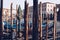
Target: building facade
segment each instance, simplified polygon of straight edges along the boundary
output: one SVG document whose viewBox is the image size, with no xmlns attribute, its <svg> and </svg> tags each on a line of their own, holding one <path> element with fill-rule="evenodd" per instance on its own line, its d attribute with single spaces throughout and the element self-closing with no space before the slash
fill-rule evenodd
<svg viewBox="0 0 60 40">
<path fill-rule="evenodd" d="M 3 21 L 6 21 L 8 17 L 9 22 L 11 19 L 11 14 L 10 9 L 4 8 L 3 9 L 3 14 L 2 15 Z M 16 9 L 11 10 L 14 12 L 12 12 L 13 14 L 13 19 L 16 19 Z"/>
<path fill-rule="evenodd" d="M 42 14 L 44 18 L 48 12 L 48 14 L 53 14 L 53 8 L 56 7 L 56 4 L 48 2 L 44 2 L 46 3 L 42 3 Z M 33 12 L 33 6 L 30 6 L 29 9 L 29 18 L 32 18 Z M 39 7 L 38 8 L 39 10 Z M 39 11 L 38 10 L 38 12 L 39 12 Z"/>
<path fill-rule="evenodd" d="M 46 2 L 42 4 L 42 13 L 44 14 L 48 13 L 49 14 L 53 14 L 53 10 L 55 6 L 56 8 L 56 4 L 48 2 Z"/>
</svg>

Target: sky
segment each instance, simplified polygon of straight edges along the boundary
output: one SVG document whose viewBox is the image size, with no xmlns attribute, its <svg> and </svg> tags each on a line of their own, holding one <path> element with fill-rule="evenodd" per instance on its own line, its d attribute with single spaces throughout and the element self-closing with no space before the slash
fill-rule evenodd
<svg viewBox="0 0 60 40">
<path fill-rule="evenodd" d="M 10 9 L 10 4 L 13 3 L 13 8 L 16 9 L 16 5 L 20 5 L 22 10 L 24 9 L 24 1 L 26 0 L 3 0 L 3 8 L 7 8 Z M 44 2 L 51 2 L 56 4 L 60 4 L 60 0 L 38 0 L 38 5 L 40 1 L 41 2 L 43 3 Z M 26 1 L 30 4 L 28 5 L 31 6 L 33 5 L 33 0 L 28 0 Z"/>
</svg>

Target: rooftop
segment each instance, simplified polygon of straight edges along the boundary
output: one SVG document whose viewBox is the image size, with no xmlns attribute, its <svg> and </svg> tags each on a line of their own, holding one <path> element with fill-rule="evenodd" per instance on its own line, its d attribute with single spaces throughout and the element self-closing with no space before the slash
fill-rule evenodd
<svg viewBox="0 0 60 40">
<path fill-rule="evenodd" d="M 46 3 L 53 4 L 55 3 L 47 2 L 42 3 L 44 4 L 48 4 Z"/>
</svg>

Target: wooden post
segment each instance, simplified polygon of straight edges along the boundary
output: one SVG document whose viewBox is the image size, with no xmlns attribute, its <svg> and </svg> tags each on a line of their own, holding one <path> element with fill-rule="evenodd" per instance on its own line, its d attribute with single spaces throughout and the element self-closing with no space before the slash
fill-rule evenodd
<svg viewBox="0 0 60 40">
<path fill-rule="evenodd" d="M 2 28 L 2 17 L 3 9 L 2 11 L 3 7 L 3 0 L 0 0 L 0 40 L 2 40 L 3 33 Z"/>
<path fill-rule="evenodd" d="M 38 0 L 33 0 L 33 29 L 32 36 L 32 40 L 38 40 Z"/>
<path fill-rule="evenodd" d="M 46 40 L 48 40 L 48 26 L 49 18 L 49 14 L 47 12 L 47 20 L 46 31 Z"/>
<path fill-rule="evenodd" d="M 6 17 L 7 27 L 6 31 L 8 34 L 8 8 L 5 13 L 6 13 Z"/>
<path fill-rule="evenodd" d="M 13 18 L 12 7 L 13 4 L 11 2 L 11 23 L 13 29 Z"/>
<path fill-rule="evenodd" d="M 2 22 L 4 21 L 4 17 L 3 10 L 2 8 Z M 2 23 L 2 30 L 4 31 L 4 25 Z"/>
<path fill-rule="evenodd" d="M 28 7 L 27 0 L 25 0 L 25 5 L 24 16 L 24 20 L 25 32 L 24 37 L 25 39 L 23 40 L 28 40 L 28 9 L 29 11 Z"/>
<path fill-rule="evenodd" d="M 11 11 L 11 40 L 13 40 L 12 38 L 12 34 L 13 30 L 12 32 L 13 28 L 12 30 L 13 26 L 13 19 L 12 8 L 13 3 L 12 2 L 10 7 L 11 7 L 10 13 Z"/>
<path fill-rule="evenodd" d="M 28 5 L 27 3 L 27 8 L 26 19 L 26 40 L 28 40 Z"/>
<path fill-rule="evenodd" d="M 39 22 L 38 20 L 39 24 L 40 34 L 40 40 L 42 40 L 42 3 L 40 1 L 39 8 Z"/>
<path fill-rule="evenodd" d="M 56 40 L 56 27 L 57 17 L 57 13 L 56 10 L 57 12 L 56 7 L 54 7 L 54 23 L 53 34 L 53 40 Z"/>
</svg>

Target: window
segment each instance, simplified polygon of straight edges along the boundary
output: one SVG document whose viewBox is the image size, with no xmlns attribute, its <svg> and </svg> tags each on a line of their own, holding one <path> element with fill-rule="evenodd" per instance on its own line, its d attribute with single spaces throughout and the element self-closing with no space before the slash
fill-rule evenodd
<svg viewBox="0 0 60 40">
<path fill-rule="evenodd" d="M 46 11 L 46 8 L 43 8 L 42 11 Z"/>
<path fill-rule="evenodd" d="M 48 10 L 49 12 L 49 9 Z"/>
<path fill-rule="evenodd" d="M 48 6 L 49 8 L 49 5 Z"/>
<path fill-rule="evenodd" d="M 52 8 L 52 5 L 51 6 Z"/>
<path fill-rule="evenodd" d="M 52 12 L 52 9 L 51 10 Z"/>
</svg>

